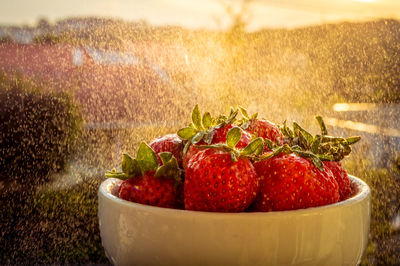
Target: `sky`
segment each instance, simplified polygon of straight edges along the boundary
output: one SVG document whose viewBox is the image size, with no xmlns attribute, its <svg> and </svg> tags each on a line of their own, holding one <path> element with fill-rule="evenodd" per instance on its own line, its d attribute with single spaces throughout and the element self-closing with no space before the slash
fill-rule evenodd
<svg viewBox="0 0 400 266">
<path fill-rule="evenodd" d="M 222 30 L 229 26 L 230 20 L 226 10 L 229 6 L 234 12 L 240 9 L 241 0 L 67 0 L 0 0 L 0 25 L 35 25 L 39 18 L 45 18 L 52 22 L 69 17 L 77 17 L 98 16 L 119 18 L 129 21 L 144 20 L 153 25 L 178 25 L 190 28 L 202 28 Z M 368 20 L 376 18 L 393 18 L 400 19 L 400 0 L 252 0 L 248 6 L 247 16 L 248 30 L 255 30 L 266 27 L 273 28 L 291 28 L 337 21 L 351 21 Z"/>
</svg>

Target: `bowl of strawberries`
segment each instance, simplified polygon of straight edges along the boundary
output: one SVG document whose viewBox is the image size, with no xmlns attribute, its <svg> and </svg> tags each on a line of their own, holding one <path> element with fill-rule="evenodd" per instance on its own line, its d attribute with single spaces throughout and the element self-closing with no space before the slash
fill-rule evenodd
<svg viewBox="0 0 400 266">
<path fill-rule="evenodd" d="M 291 128 L 285 124 L 278 126 L 255 115 L 250 116 L 244 108 L 232 109 L 228 116 L 221 115 L 213 119 L 207 111 L 202 115 L 197 105 L 193 110 L 191 123 L 177 132 L 155 139 L 148 144 L 142 141 L 135 157 L 124 152 L 120 167 L 106 172 L 107 179 L 101 184 L 99 191 L 99 223 L 102 242 L 109 260 L 117 265 L 358 265 L 368 240 L 370 217 L 370 188 L 361 180 L 346 173 L 340 161 L 351 153 L 351 146 L 358 141 L 359 137 L 342 138 L 329 136 L 322 118 L 316 117 L 322 133 L 313 136 L 295 122 Z M 236 118 L 240 112 L 242 119 Z"/>
</svg>

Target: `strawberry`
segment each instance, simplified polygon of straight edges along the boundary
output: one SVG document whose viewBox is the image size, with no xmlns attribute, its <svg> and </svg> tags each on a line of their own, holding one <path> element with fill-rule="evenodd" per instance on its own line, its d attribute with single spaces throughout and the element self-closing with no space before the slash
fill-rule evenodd
<svg viewBox="0 0 400 266">
<path fill-rule="evenodd" d="M 235 148 L 242 137 L 242 131 L 239 127 L 234 127 L 226 134 L 226 144 L 217 144 L 198 146 L 201 148 L 206 148 L 196 153 L 190 160 L 186 169 L 186 173 L 184 187 L 184 197 L 185 209 L 201 211 L 228 212 L 237 212 L 244 211 L 252 202 L 256 196 L 258 189 L 258 178 L 255 170 L 248 156 L 261 154 L 263 148 L 263 140 L 260 138 L 255 139 L 243 149 L 239 150 Z"/>
<path fill-rule="evenodd" d="M 238 127 L 231 124 L 227 124 L 220 128 L 215 128 L 211 130 L 213 136 L 212 141 L 208 144 L 216 144 L 225 143 L 226 141 L 227 132 L 233 128 L 238 128 L 242 131 L 242 135 L 239 141 L 236 146 L 236 148 L 241 149 L 245 147 L 250 143 L 251 139 L 251 135 L 248 133 L 242 130 Z M 192 157 L 194 155 L 200 150 L 198 147 L 200 145 L 205 145 L 207 144 L 203 139 L 196 144 L 191 145 L 190 147 L 186 153 L 183 157 L 183 161 L 182 165 L 185 170 L 189 161 Z"/>
<path fill-rule="evenodd" d="M 170 178 L 155 178 L 155 171 L 149 171 L 145 173 L 140 178 L 134 177 L 130 178 L 122 182 L 118 190 L 120 198 L 126 200 L 138 203 L 155 206 L 173 208 L 177 206 L 177 192 L 174 186 L 174 180 Z"/>
<path fill-rule="evenodd" d="M 190 160 L 200 151 L 203 150 L 195 145 L 191 145 L 188 150 L 183 156 L 182 165 L 183 169 L 187 170 L 186 169 L 188 168 Z"/>
<path fill-rule="evenodd" d="M 250 117 L 247 112 L 247 110 L 239 106 L 239 110 L 241 111 L 243 117 L 239 123 L 241 127 L 246 131 L 258 137 L 262 137 L 264 140 L 268 140 L 272 141 L 275 145 L 281 145 L 285 144 L 283 135 L 278 127 L 273 123 L 267 120 L 257 118 L 258 114 L 256 113 Z M 266 145 L 264 149 L 266 151 L 271 151 L 271 148 Z"/>
<path fill-rule="evenodd" d="M 347 173 L 344 169 L 341 164 L 341 162 L 329 161 L 324 161 L 323 163 L 326 169 L 327 167 L 332 172 L 334 177 L 338 184 L 339 188 L 340 201 L 344 200 L 350 197 L 351 193 L 352 195 L 351 183 Z"/>
<path fill-rule="evenodd" d="M 322 160 L 325 167 L 329 169 L 332 173 L 339 186 L 340 201 L 348 198 L 352 193 L 350 181 L 346 172 L 341 165 L 340 160 L 349 155 L 351 151 L 351 145 L 359 141 L 361 137 L 355 136 L 347 138 L 329 136 L 326 126 L 321 116 L 315 116 L 316 119 L 320 127 L 321 133 L 320 135 L 313 136 L 296 123 L 293 123 L 293 130 L 289 128 L 284 124 L 282 128 L 282 131 L 288 143 L 298 147 L 303 150 L 309 151 L 317 156 Z"/>
<path fill-rule="evenodd" d="M 254 166 L 259 177 L 260 188 L 256 198 L 251 209 L 254 211 L 274 211 L 291 210 L 319 206 L 334 203 L 339 200 L 339 194 L 338 185 L 330 170 L 321 170 L 314 165 L 310 160 L 299 156 L 293 153 L 279 153 L 281 154 L 268 159 L 254 163 Z"/>
<path fill-rule="evenodd" d="M 182 141 L 178 136 L 177 134 L 167 134 L 167 135 L 155 139 L 150 142 L 149 145 L 154 151 L 157 155 L 158 160 L 160 165 L 162 164 L 162 160 L 158 154 L 162 152 L 170 152 L 177 160 L 179 166 L 182 166 L 182 154 L 183 148 L 184 146 Z"/>
<path fill-rule="evenodd" d="M 285 144 L 284 139 L 282 134 L 277 126 L 273 123 L 267 120 L 261 119 L 251 119 L 250 123 L 246 129 L 245 130 L 255 135 L 264 139 L 268 139 L 275 143 L 277 143 L 280 145 Z"/>
<path fill-rule="evenodd" d="M 221 212 L 240 212 L 245 210 L 252 202 L 256 196 L 258 188 L 258 178 L 254 168 L 249 159 L 243 158 L 239 158 L 236 162 L 232 161 L 230 153 L 225 151 L 210 149 L 206 149 L 198 152 L 190 161 L 189 166 L 186 170 L 186 174 L 184 188 L 184 197 L 185 209 L 190 210 Z"/>
<path fill-rule="evenodd" d="M 227 139 L 227 134 L 231 129 L 236 127 L 240 129 L 239 127 L 231 124 L 227 124 L 219 128 L 215 128 L 211 131 L 213 135 L 212 141 L 208 144 L 212 144 L 225 143 Z M 248 132 L 241 130 L 242 132 L 241 138 L 238 142 L 235 147 L 239 149 L 242 149 L 246 147 L 251 141 L 251 136 Z M 203 141 L 202 141 L 196 144 L 200 145 L 204 145 L 207 144 Z"/>
<path fill-rule="evenodd" d="M 205 150 L 196 145 L 191 145 L 187 152 L 183 157 L 183 168 L 186 170 L 189 166 L 192 158 L 199 152 Z M 212 151 L 211 149 L 210 152 Z"/>
<path fill-rule="evenodd" d="M 228 131 L 237 126 L 231 125 L 239 111 L 232 109 L 228 117 L 221 116 L 214 120 L 208 112 L 207 112 L 202 116 L 197 104 L 192 112 L 192 123 L 188 127 L 180 129 L 177 134 L 181 138 L 187 141 L 184 150 L 183 160 L 182 165 L 185 170 L 191 157 L 199 151 L 198 145 L 206 145 L 224 143 L 226 142 L 226 138 Z M 248 145 L 251 140 L 251 136 L 249 133 L 242 131 L 241 138 L 235 147 L 241 149 Z"/>
<path fill-rule="evenodd" d="M 182 202 L 181 198 L 182 190 L 181 171 L 178 167 L 177 159 L 170 152 L 163 152 L 158 154 L 162 161 L 162 165 L 159 164 L 156 154 L 146 143 L 142 142 L 138 150 L 137 156 L 134 160 L 129 154 L 123 154 L 122 164 L 122 172 L 118 172 L 114 169 L 106 173 L 106 177 L 115 177 L 123 179 L 118 191 L 120 198 L 126 200 L 138 203 L 161 207 L 174 208 L 182 207 Z"/>
</svg>

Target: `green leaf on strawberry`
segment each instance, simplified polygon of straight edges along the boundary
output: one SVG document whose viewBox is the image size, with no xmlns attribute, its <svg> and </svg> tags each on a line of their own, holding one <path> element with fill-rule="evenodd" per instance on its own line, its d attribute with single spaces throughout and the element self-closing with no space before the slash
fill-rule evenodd
<svg viewBox="0 0 400 266">
<path fill-rule="evenodd" d="M 117 171 L 114 167 L 113 169 L 106 172 L 105 176 L 108 178 L 116 178 L 123 179 L 123 180 L 128 178 L 126 174 L 123 172 L 121 172 Z"/>
<path fill-rule="evenodd" d="M 346 139 L 347 144 L 350 145 L 351 145 L 359 141 L 361 138 L 360 136 L 352 136 L 354 137 L 350 137 Z"/>
<path fill-rule="evenodd" d="M 322 135 L 328 135 L 327 129 L 322 117 L 318 115 L 315 118 L 317 121 L 320 127 L 320 128 Z"/>
<path fill-rule="evenodd" d="M 203 114 L 202 121 L 204 128 L 210 128 L 212 126 L 212 122 L 213 123 L 211 114 L 208 112 L 206 112 Z"/>
<path fill-rule="evenodd" d="M 208 132 L 202 131 L 200 131 L 196 133 L 193 137 L 191 142 L 194 144 L 195 144 L 202 140 L 205 135 Z"/>
<path fill-rule="evenodd" d="M 167 163 L 173 156 L 171 152 L 162 152 L 157 155 L 159 155 L 161 159 L 163 164 Z"/>
<path fill-rule="evenodd" d="M 178 182 L 175 182 L 175 186 L 182 182 L 181 174 L 182 176 L 182 171 L 180 171 L 177 160 L 176 159 L 171 153 L 164 153 L 161 158 L 165 158 L 161 160 L 163 160 L 163 165 L 159 166 L 155 174 L 155 177 L 160 177 L 158 178 L 165 177 L 173 178 Z"/>
<path fill-rule="evenodd" d="M 177 135 L 182 139 L 187 141 L 184 147 L 183 152 L 184 156 L 186 154 L 190 146 L 190 145 L 199 143 L 203 141 L 207 144 L 211 144 L 213 140 L 214 134 L 214 130 L 221 128 L 228 124 L 232 124 L 239 111 L 232 108 L 228 117 L 221 115 L 214 119 L 209 112 L 206 112 L 202 115 L 198 105 L 196 105 L 192 111 L 192 115 L 191 116 L 192 120 L 189 126 L 183 128 L 177 131 Z"/>
<path fill-rule="evenodd" d="M 192 113 L 192 122 L 193 124 L 195 129 L 199 130 L 204 129 L 203 125 L 202 124 L 202 118 L 200 110 L 198 106 L 199 105 L 196 105 L 193 110 Z"/>
<path fill-rule="evenodd" d="M 187 127 L 180 129 L 177 133 L 178 136 L 184 140 L 188 140 L 192 138 L 196 133 L 195 129 L 192 127 Z"/>
<path fill-rule="evenodd" d="M 133 176 L 141 176 L 143 173 L 139 163 L 136 159 L 134 159 L 128 154 L 124 153 L 122 159 L 122 164 L 121 162 L 122 170 L 128 177 Z"/>
<path fill-rule="evenodd" d="M 259 137 L 254 139 L 243 149 L 239 149 L 235 148 L 236 144 L 238 143 L 242 135 L 242 129 L 238 127 L 232 127 L 228 132 L 226 136 L 226 143 L 221 143 L 209 145 L 199 145 L 198 148 L 208 148 L 217 149 L 225 151 L 230 152 L 232 161 L 236 162 L 238 158 L 243 157 L 255 157 L 259 155 L 263 151 L 264 147 L 264 143 L 263 139 Z"/>
<path fill-rule="evenodd" d="M 245 119 L 250 120 L 250 116 L 248 114 L 247 110 L 241 106 L 238 106 L 238 108 L 242 115 Z"/>
<path fill-rule="evenodd" d="M 253 154 L 253 155 L 257 156 L 262 153 L 262 152 L 264 148 L 264 142 L 262 138 L 258 137 L 251 141 L 240 153 L 240 155 L 245 156 L 249 156 Z"/>
<path fill-rule="evenodd" d="M 300 138 L 300 137 L 304 139 L 306 145 L 309 145 L 310 142 L 311 144 L 313 140 L 313 136 L 299 125 L 298 123 L 294 122 L 293 123 L 293 128 L 294 134 Z"/>
<path fill-rule="evenodd" d="M 359 141 L 361 137 L 351 137 L 346 139 L 341 137 L 335 137 L 327 135 L 328 134 L 326 126 L 321 116 L 315 116 L 321 130 L 321 133 L 314 136 L 307 131 L 294 121 L 293 125 L 293 129 L 289 128 L 284 120 L 284 122 L 280 129 L 283 134 L 287 144 L 284 149 L 272 143 L 266 142 L 266 145 L 270 148 L 271 152 L 256 158 L 257 161 L 264 160 L 275 156 L 284 151 L 288 152 L 292 152 L 302 157 L 309 158 L 314 164 L 317 167 L 321 170 L 323 170 L 323 166 L 322 161 L 340 161 L 351 152 L 351 145 Z"/>
<path fill-rule="evenodd" d="M 160 166 L 156 154 L 149 145 L 144 142 L 142 142 L 139 147 L 136 158 L 132 158 L 129 154 L 123 153 L 121 165 L 122 172 L 120 172 L 115 169 L 106 172 L 106 177 L 112 177 L 122 179 L 124 180 L 129 178 L 136 177 L 140 178 L 146 174 L 146 173 L 153 172 L 155 177 L 173 178 L 176 182 L 176 184 L 182 183 L 182 171 L 179 167 L 177 160 L 170 152 L 163 152 L 159 153 L 162 163 Z"/>
<path fill-rule="evenodd" d="M 158 166 L 158 162 L 157 157 L 154 151 L 144 142 L 142 142 L 139 147 L 137 155 L 137 160 L 139 163 L 143 172 L 146 172 L 152 170 L 156 170 Z"/>
<path fill-rule="evenodd" d="M 235 127 L 228 131 L 226 138 L 226 142 L 229 148 L 234 148 L 239 141 L 242 135 L 242 132 L 240 128 L 239 127 Z"/>
</svg>

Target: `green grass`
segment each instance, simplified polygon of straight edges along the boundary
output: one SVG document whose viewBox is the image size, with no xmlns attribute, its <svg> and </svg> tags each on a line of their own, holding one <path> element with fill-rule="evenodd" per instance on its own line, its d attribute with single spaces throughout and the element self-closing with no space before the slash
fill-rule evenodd
<svg viewBox="0 0 400 266">
<path fill-rule="evenodd" d="M 97 209 L 97 191 L 102 178 L 87 180 L 81 184 L 66 189 L 55 191 L 39 191 L 31 198 L 20 200 L 2 197 L 1 204 L 1 218 L 6 218 L 3 223 L 2 237 L 0 241 L 0 264 L 47 264 L 62 263 L 75 264 L 90 263 L 103 264 L 108 262 L 101 244 L 98 226 Z"/>
</svg>

